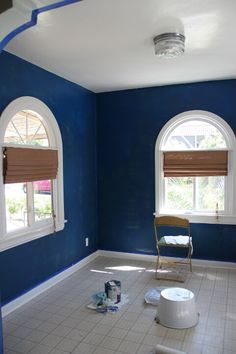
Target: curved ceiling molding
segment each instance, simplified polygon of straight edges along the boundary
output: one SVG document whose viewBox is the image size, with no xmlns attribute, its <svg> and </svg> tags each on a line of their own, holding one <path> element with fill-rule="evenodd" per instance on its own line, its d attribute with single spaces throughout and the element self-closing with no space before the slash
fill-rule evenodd
<svg viewBox="0 0 236 354">
<path fill-rule="evenodd" d="M 0 35 L 0 53 L 5 47 L 8 43 L 10 41 L 17 35 L 27 29 L 36 25 L 37 23 L 37 19 L 39 14 L 47 11 L 79 2 L 84 0 L 65 0 L 57 1 L 53 0 L 47 1 L 49 0 L 39 1 L 31 1 L 27 7 L 22 6 L 22 2 L 19 6 L 15 0 L 13 8 L 7 11 L 0 15 L 1 21 L 3 27 L 2 35 Z M 45 5 L 37 8 L 38 3 Z M 5 32 L 4 29 L 4 23 L 5 25 Z M 29 18 L 29 20 L 25 19 Z"/>
</svg>

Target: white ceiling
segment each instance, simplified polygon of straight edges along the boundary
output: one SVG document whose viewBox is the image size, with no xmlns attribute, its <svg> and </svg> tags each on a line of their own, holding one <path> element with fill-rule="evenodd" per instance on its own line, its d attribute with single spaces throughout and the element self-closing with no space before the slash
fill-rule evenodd
<svg viewBox="0 0 236 354">
<path fill-rule="evenodd" d="M 7 45 L 6 50 L 24 59 L 95 92 L 100 92 L 161 85 L 230 78 L 236 78 L 236 48 L 234 36 L 236 32 L 236 0 L 105 0 L 84 0 L 84 1 L 43 13 L 38 16 L 38 25 L 20 34 Z M 186 50 L 184 56 L 173 59 L 160 59 L 154 55 L 153 37 L 158 34 L 175 30 L 183 30 L 186 37 Z"/>
</svg>

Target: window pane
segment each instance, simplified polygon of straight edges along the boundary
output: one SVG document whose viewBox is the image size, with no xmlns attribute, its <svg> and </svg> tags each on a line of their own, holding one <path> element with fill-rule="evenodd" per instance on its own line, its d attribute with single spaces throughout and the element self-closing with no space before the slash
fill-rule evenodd
<svg viewBox="0 0 236 354">
<path fill-rule="evenodd" d="M 45 219 L 53 217 L 52 216 L 52 197 L 51 190 L 52 192 L 51 180 L 44 180 L 42 181 L 37 181 L 33 182 L 34 200 L 34 220 L 37 221 Z"/>
<path fill-rule="evenodd" d="M 226 143 L 224 138 L 220 131 L 214 126 L 206 122 L 199 120 L 191 120 L 179 125 L 172 131 L 164 145 L 164 149 L 175 150 L 198 149 L 207 149 L 222 148 L 226 148 Z"/>
<path fill-rule="evenodd" d="M 191 177 L 169 177 L 165 178 L 166 183 L 165 198 L 165 208 L 175 210 L 192 210 L 193 208 L 193 178 Z"/>
<path fill-rule="evenodd" d="M 43 124 L 42 119 L 37 113 L 28 110 L 24 110 L 19 112 L 12 118 L 7 127 L 4 138 L 4 143 L 11 143 L 23 145 L 32 145 L 45 146 L 49 146 L 47 133 Z"/>
<path fill-rule="evenodd" d="M 196 186 L 197 208 L 198 210 L 202 210 L 215 211 L 217 203 L 218 203 L 218 209 L 220 210 L 224 210 L 224 197 L 225 177 L 223 176 L 213 176 L 211 177 L 196 177 Z"/>
<path fill-rule="evenodd" d="M 5 187 L 6 209 L 6 220 L 7 232 L 13 231 L 20 228 L 27 226 L 28 226 L 27 209 L 27 204 L 26 193 L 24 193 L 24 188 L 25 184 L 23 183 L 16 183 L 14 184 L 6 184 Z"/>
</svg>

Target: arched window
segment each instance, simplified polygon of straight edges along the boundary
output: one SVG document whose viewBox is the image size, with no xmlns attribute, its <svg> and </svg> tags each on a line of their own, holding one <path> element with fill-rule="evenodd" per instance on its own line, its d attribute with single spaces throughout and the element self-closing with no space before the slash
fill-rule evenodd
<svg viewBox="0 0 236 354">
<path fill-rule="evenodd" d="M 0 142 L 3 153 L 3 158 L 6 158 L 5 151 L 12 151 L 16 152 L 15 163 L 10 173 L 10 177 L 6 181 L 3 175 L 4 173 L 3 163 L 1 163 L 0 198 L 1 203 L 0 242 L 0 249 L 3 250 L 54 232 L 64 228 L 63 176 L 62 155 L 62 143 L 60 131 L 55 118 L 51 111 L 44 103 L 37 99 L 32 97 L 21 97 L 10 103 L 3 112 L 0 121 Z M 29 165 L 28 154 L 35 153 L 40 157 L 46 152 L 50 154 L 51 151 L 56 152 L 57 171 L 54 178 L 43 177 L 41 168 L 37 165 L 35 168 L 37 172 L 33 179 L 28 176 L 32 173 L 32 169 Z M 19 167 L 18 163 L 22 158 L 24 152 L 26 151 L 25 164 L 22 178 L 15 183 L 14 179 Z M 24 173 L 27 174 L 24 181 Z M 46 156 L 46 165 L 48 160 Z"/>
<path fill-rule="evenodd" d="M 155 154 L 156 209 L 154 214 L 161 215 L 169 214 L 178 215 L 186 215 L 191 222 L 224 223 L 235 223 L 236 207 L 236 194 L 234 181 L 236 176 L 235 167 L 235 158 L 236 146 L 234 133 L 227 123 L 221 118 L 212 113 L 204 111 L 188 111 L 180 114 L 172 119 L 164 126 L 159 135 L 156 143 Z"/>
</svg>

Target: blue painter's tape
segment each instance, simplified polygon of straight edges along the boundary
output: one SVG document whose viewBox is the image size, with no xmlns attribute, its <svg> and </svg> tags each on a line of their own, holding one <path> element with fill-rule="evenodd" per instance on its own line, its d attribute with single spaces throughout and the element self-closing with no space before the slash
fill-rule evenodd
<svg viewBox="0 0 236 354">
<path fill-rule="evenodd" d="M 61 7 L 69 5 L 75 3 L 83 1 L 84 0 L 62 0 L 50 5 L 43 6 L 43 7 L 32 10 L 31 19 L 27 22 L 18 27 L 12 31 L 5 37 L 0 41 L 0 53 L 5 47 L 9 42 L 11 40 L 17 35 L 27 29 L 36 25 L 37 23 L 37 18 L 39 14 L 48 11 Z"/>
</svg>

